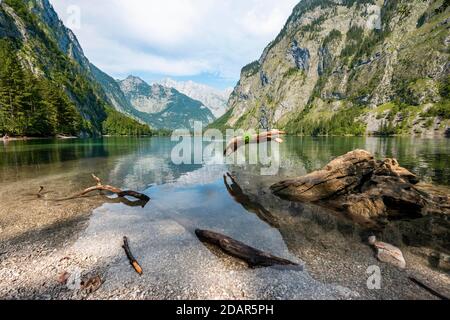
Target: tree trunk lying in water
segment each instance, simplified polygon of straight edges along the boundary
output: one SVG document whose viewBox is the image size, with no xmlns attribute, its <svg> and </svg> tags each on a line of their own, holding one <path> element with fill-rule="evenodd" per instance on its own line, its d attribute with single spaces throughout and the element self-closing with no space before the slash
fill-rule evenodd
<svg viewBox="0 0 450 320">
<path fill-rule="evenodd" d="M 382 161 L 375 160 L 372 154 L 363 150 L 355 150 L 335 159 L 324 168 L 302 177 L 277 183 L 271 187 L 272 192 L 280 197 L 294 201 L 319 203 L 338 209 L 344 210 L 351 215 L 370 219 L 385 216 L 401 216 L 418 217 L 430 214 L 450 214 L 450 203 L 448 195 L 438 195 L 427 192 L 418 186 L 419 179 L 406 169 L 401 167 L 396 159 L 386 159 Z"/>
<path fill-rule="evenodd" d="M 279 265 L 286 266 L 297 266 L 301 268 L 298 264 L 288 260 L 277 257 L 259 250 L 251 247 L 243 243 L 221 234 L 210 231 L 202 230 L 196 230 L 195 232 L 197 236 L 201 241 L 218 247 L 227 254 L 244 261 L 251 267 L 267 267 Z"/>
<path fill-rule="evenodd" d="M 237 151 L 241 147 L 247 144 L 252 144 L 256 143 L 256 144 L 268 142 L 272 141 L 272 140 L 278 143 L 283 143 L 284 141 L 280 138 L 287 133 L 285 131 L 275 130 L 270 130 L 272 131 L 263 132 L 259 134 L 241 136 L 231 139 L 224 151 L 224 156 L 228 156 Z"/>
</svg>

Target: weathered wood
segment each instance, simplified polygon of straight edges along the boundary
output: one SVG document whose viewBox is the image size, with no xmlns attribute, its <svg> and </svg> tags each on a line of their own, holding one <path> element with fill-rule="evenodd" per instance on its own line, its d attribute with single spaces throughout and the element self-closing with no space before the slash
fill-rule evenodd
<svg viewBox="0 0 450 320">
<path fill-rule="evenodd" d="M 143 208 L 147 205 L 148 201 L 138 200 L 129 200 L 125 197 L 118 197 L 114 199 L 109 199 L 108 197 L 107 202 L 110 203 L 120 203 L 125 205 L 129 207 L 139 207 Z"/>
<path fill-rule="evenodd" d="M 431 287 L 423 282 L 416 278 L 411 276 L 412 277 L 408 277 L 408 279 L 420 287 L 426 290 L 427 291 L 431 294 L 437 297 L 442 300 L 450 300 L 450 298 L 447 296 L 439 292 L 435 289 Z"/>
<path fill-rule="evenodd" d="M 124 243 L 122 247 L 124 249 L 128 259 L 129 259 L 130 263 L 138 274 L 141 275 L 143 274 L 143 270 L 137 261 L 134 257 L 129 246 L 128 238 L 125 236 L 123 239 Z"/>
<path fill-rule="evenodd" d="M 298 266 L 301 268 L 298 264 L 288 260 L 280 258 L 254 248 L 224 235 L 210 231 L 197 229 L 195 232 L 200 241 L 216 246 L 229 255 L 244 261 L 251 267 L 267 267 L 280 265 L 283 266 Z"/>
<path fill-rule="evenodd" d="M 42 197 L 42 191 L 44 190 L 44 186 L 40 186 L 40 188 L 37 194 L 37 197 L 40 198 Z"/>
<path fill-rule="evenodd" d="M 121 198 L 128 196 L 132 197 L 141 201 L 143 207 L 150 201 L 150 197 L 144 194 L 135 191 L 127 190 L 122 190 L 118 188 L 108 185 L 103 185 L 101 179 L 96 176 L 92 174 L 93 179 L 97 182 L 96 186 L 91 187 L 87 188 L 80 193 L 75 195 L 68 198 L 62 199 L 60 200 L 68 200 L 77 198 L 82 197 L 92 192 L 97 191 L 107 191 L 115 194 Z"/>
<path fill-rule="evenodd" d="M 411 217 L 419 217 L 435 213 L 450 213 L 449 197 L 437 197 L 422 190 L 417 186 L 419 179 L 406 169 L 401 167 L 396 159 L 386 159 L 378 162 L 371 153 L 363 150 L 355 150 L 333 160 L 324 168 L 299 178 L 279 182 L 271 187 L 274 194 L 293 201 L 318 203 L 324 205 L 346 211 L 350 216 L 368 219 L 377 218 L 381 216 L 394 216 L 407 215 Z"/>
<path fill-rule="evenodd" d="M 224 156 L 229 156 L 235 152 L 241 147 L 247 144 L 251 144 L 255 143 L 257 144 L 266 142 L 275 141 L 278 143 L 282 143 L 283 141 L 280 136 L 287 134 L 285 131 L 275 130 L 270 131 L 252 135 L 235 137 L 236 138 L 231 139 L 224 151 Z"/>
<path fill-rule="evenodd" d="M 120 197 L 122 197 L 122 198 L 127 196 L 135 198 L 146 202 L 150 201 L 150 199 L 147 195 L 134 191 L 130 190 L 126 190 L 118 193 L 116 194 Z"/>
</svg>

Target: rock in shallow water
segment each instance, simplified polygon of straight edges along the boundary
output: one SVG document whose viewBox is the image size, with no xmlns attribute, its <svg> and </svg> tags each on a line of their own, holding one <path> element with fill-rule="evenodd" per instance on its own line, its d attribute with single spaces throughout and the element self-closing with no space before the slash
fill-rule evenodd
<svg viewBox="0 0 450 320">
<path fill-rule="evenodd" d="M 389 263 L 402 269 L 406 268 L 406 262 L 400 249 L 392 245 L 382 242 L 377 241 L 376 237 L 373 236 L 369 238 L 369 242 L 377 251 L 377 258 L 382 262 Z"/>
</svg>

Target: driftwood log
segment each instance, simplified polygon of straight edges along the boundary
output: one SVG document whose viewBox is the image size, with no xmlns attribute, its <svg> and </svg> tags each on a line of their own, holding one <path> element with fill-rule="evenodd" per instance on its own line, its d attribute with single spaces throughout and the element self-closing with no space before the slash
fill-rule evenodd
<svg viewBox="0 0 450 320">
<path fill-rule="evenodd" d="M 224 151 L 224 156 L 228 156 L 232 154 L 236 151 L 241 147 L 247 144 L 252 144 L 256 143 L 256 144 L 268 142 L 272 141 L 276 141 L 278 143 L 282 143 L 283 141 L 281 138 L 281 136 L 286 134 L 286 132 L 278 130 L 270 130 L 272 131 L 265 132 L 258 134 L 249 135 L 236 137 L 231 139 Z"/>
<path fill-rule="evenodd" d="M 132 266 L 139 275 L 141 275 L 143 274 L 143 270 L 142 268 L 134 257 L 129 246 L 128 238 L 126 236 L 122 239 L 124 243 L 122 247 L 125 251 L 126 255 Z"/>
<path fill-rule="evenodd" d="M 259 250 L 226 236 L 215 232 L 197 229 L 195 232 L 200 241 L 216 246 L 222 250 L 222 251 L 231 256 L 242 260 L 247 263 L 249 267 L 253 268 L 258 267 L 283 266 L 297 266 L 301 269 L 302 268 L 298 264 L 288 260 L 280 258 Z"/>
<path fill-rule="evenodd" d="M 92 174 L 93 179 L 97 182 L 96 186 L 90 187 L 84 190 L 80 193 L 70 197 L 62 200 L 68 200 L 77 198 L 82 197 L 92 192 L 97 191 L 107 191 L 116 194 L 119 198 L 123 198 L 127 196 L 132 197 L 139 200 L 139 203 L 144 207 L 151 199 L 146 195 L 135 191 L 127 190 L 124 191 L 118 188 L 108 185 L 103 185 L 101 179 L 96 176 Z"/>
<path fill-rule="evenodd" d="M 434 288 L 433 288 L 429 285 L 425 284 L 424 282 L 420 280 L 415 277 L 410 276 L 408 279 L 423 289 L 427 291 L 431 294 L 437 297 L 442 300 L 450 300 L 450 298 L 447 296 L 441 293 Z"/>
<path fill-rule="evenodd" d="M 448 195 L 438 195 L 427 192 L 418 186 L 419 178 L 406 169 L 401 167 L 396 159 L 386 159 L 382 161 L 375 160 L 374 156 L 365 150 L 355 150 L 333 160 L 324 168 L 302 177 L 277 183 L 271 187 L 272 192 L 277 196 L 294 201 L 316 203 L 344 211 L 352 216 L 372 219 L 384 216 L 388 217 L 393 216 L 421 217 L 430 214 L 450 214 L 450 201 Z"/>
</svg>

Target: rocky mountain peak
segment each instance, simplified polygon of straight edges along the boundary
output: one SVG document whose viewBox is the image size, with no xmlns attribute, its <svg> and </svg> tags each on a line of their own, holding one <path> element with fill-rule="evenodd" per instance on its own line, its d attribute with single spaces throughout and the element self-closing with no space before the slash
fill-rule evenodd
<svg viewBox="0 0 450 320">
<path fill-rule="evenodd" d="M 440 0 L 425 1 L 339 0 L 302 0 L 298 4 L 277 37 L 265 48 L 259 60 L 249 64 L 242 69 L 240 80 L 232 93 L 228 105 L 231 111 L 216 123 L 228 127 L 254 128 L 268 122 L 269 126 L 304 135 L 318 135 L 409 134 L 432 135 L 445 133 L 450 126 L 448 111 L 450 107 L 450 99 L 448 95 L 450 60 L 448 49 L 448 27 L 450 19 L 450 8 L 448 1 Z"/>
<path fill-rule="evenodd" d="M 140 78 L 140 77 L 132 75 L 130 75 L 124 80 L 127 81 L 134 82 L 140 84 L 146 82 Z"/>
<path fill-rule="evenodd" d="M 132 75 L 129 75 L 127 78 L 120 82 L 130 85 L 132 85 L 137 86 L 146 84 L 146 82 L 140 78 L 136 76 Z"/>
<path fill-rule="evenodd" d="M 231 93 L 232 89 L 222 90 L 224 91 L 219 90 L 203 84 L 197 83 L 191 80 L 185 81 L 178 81 L 168 78 L 161 81 L 161 85 L 168 87 L 173 88 L 182 93 L 190 97 L 203 103 L 207 108 L 211 110 L 215 117 L 220 117 L 226 112 L 228 99 Z"/>
<path fill-rule="evenodd" d="M 117 81 L 122 91 L 126 94 L 146 94 L 153 90 L 152 89 L 145 81 L 138 77 L 137 76 L 129 75 L 126 79 Z"/>
<path fill-rule="evenodd" d="M 215 118 L 213 114 L 200 102 L 180 92 L 174 88 L 158 83 L 149 84 L 140 78 L 130 74 L 126 79 L 117 81 L 120 88 L 129 102 L 136 111 L 132 114 L 138 114 L 138 118 L 149 124 L 155 128 L 174 129 L 185 128 L 191 128 L 194 121 L 201 121 L 206 125 L 212 122 Z"/>
</svg>

